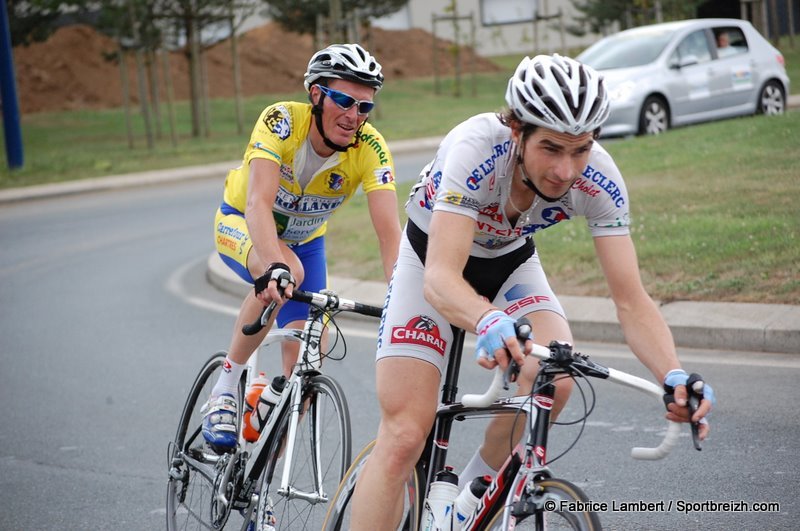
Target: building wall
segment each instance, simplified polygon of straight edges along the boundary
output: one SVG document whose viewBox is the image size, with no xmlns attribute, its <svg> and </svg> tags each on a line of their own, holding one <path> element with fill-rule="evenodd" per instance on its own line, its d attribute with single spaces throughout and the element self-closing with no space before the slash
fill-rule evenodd
<svg viewBox="0 0 800 531">
<path fill-rule="evenodd" d="M 559 19 L 541 20 L 537 23 L 525 22 L 497 25 L 482 25 L 482 19 L 509 20 L 530 10 L 536 0 L 457 0 L 457 16 L 471 18 L 458 20 L 459 42 L 467 44 L 471 36 L 471 23 L 474 24 L 476 47 L 481 55 L 490 56 L 511 54 L 566 53 L 565 49 L 584 48 L 598 39 L 599 35 L 589 35 L 579 38 L 558 30 Z M 410 0 L 405 8 L 391 16 L 376 20 L 374 24 L 387 29 L 408 29 L 412 26 L 434 33 L 433 16 L 452 15 L 445 10 L 451 0 Z M 562 13 L 565 25 L 575 24 L 576 12 L 570 0 L 538 0 L 538 13 L 540 17 Z M 456 34 L 453 21 L 436 21 L 435 34 L 444 39 L 455 40 Z M 502 9 L 501 13 L 493 15 L 492 10 Z M 486 12 L 482 15 L 482 2 Z"/>
</svg>

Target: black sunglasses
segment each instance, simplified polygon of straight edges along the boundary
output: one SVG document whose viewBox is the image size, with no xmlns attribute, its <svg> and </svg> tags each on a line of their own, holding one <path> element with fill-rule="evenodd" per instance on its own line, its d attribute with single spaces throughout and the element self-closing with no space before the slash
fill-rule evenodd
<svg viewBox="0 0 800 531">
<path fill-rule="evenodd" d="M 344 110 L 348 110 L 357 104 L 357 113 L 360 115 L 366 115 L 374 108 L 375 104 L 374 101 L 358 100 L 347 94 L 325 86 L 318 85 L 321 91 L 327 96 L 339 107 Z"/>
</svg>

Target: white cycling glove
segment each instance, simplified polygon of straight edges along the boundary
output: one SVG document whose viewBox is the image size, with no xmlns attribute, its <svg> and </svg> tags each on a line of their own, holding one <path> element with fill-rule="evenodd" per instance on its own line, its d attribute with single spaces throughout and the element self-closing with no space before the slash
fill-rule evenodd
<svg viewBox="0 0 800 531">
<path fill-rule="evenodd" d="M 516 340 L 515 324 L 515 320 L 510 317 L 500 310 L 495 310 L 484 316 L 478 323 L 476 330 L 478 336 L 476 358 L 485 357 L 489 359 L 494 359 L 494 352 L 501 348 L 505 348 L 505 338 L 511 338 Z"/>
</svg>

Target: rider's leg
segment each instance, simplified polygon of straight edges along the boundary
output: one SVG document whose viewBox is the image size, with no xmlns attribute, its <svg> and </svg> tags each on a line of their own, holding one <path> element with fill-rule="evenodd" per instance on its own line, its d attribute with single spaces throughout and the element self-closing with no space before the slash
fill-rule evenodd
<svg viewBox="0 0 800 531">
<path fill-rule="evenodd" d="M 312 292 L 318 292 L 327 288 L 327 270 L 325 244 L 325 239 L 323 235 L 309 242 L 290 247 L 302 265 L 303 276 L 298 279 L 297 287 L 302 290 Z M 280 310 L 277 319 L 278 326 L 285 329 L 289 328 L 302 330 L 305 325 L 309 310 L 307 304 L 293 301 L 287 301 Z M 282 358 L 282 375 L 289 378 L 298 359 L 300 344 L 293 341 L 285 341 L 281 344 Z M 325 353 L 327 346 L 327 333 L 324 333 L 322 339 L 321 352 Z"/>
<path fill-rule="evenodd" d="M 424 447 L 425 442 L 434 420 L 440 376 L 439 370 L 429 362 L 407 357 L 391 357 L 378 360 L 376 368 L 377 378 L 376 386 L 381 410 L 381 421 L 375 446 L 359 477 L 354 494 L 351 529 L 355 531 L 371 531 L 377 529 L 394 529 L 398 526 L 402 505 L 402 493 L 405 481 L 411 473 Z"/>
<path fill-rule="evenodd" d="M 263 330 L 253 336 L 247 336 L 242 333 L 242 327 L 255 321 L 263 310 L 263 304 L 255 296 L 254 292 L 250 291 L 244 300 L 235 323 L 228 353 L 229 360 L 243 367 L 251 355 L 263 340 L 274 321 L 274 317 Z M 289 266 L 292 273 L 298 283 L 302 282 L 304 271 L 302 264 L 292 250 L 284 242 L 279 242 L 281 247 L 284 262 Z M 247 262 L 248 270 L 252 278 L 256 278 L 262 275 L 268 266 L 257 254 L 255 250 L 251 248 L 247 256 Z M 223 371 L 217 384 L 225 387 L 224 382 L 237 382 L 242 373 L 240 368 L 237 375 Z M 215 391 L 212 391 L 212 395 L 217 395 L 215 385 Z"/>
<path fill-rule="evenodd" d="M 487 474 L 491 475 L 500 468 L 508 456 L 510 447 L 515 446 L 524 433 L 525 419 L 512 415 L 495 415 L 485 431 L 484 440 L 479 450 L 473 457 L 460 476 L 460 484 L 466 484 L 475 477 Z M 559 314 L 551 311 L 539 311 L 526 316 L 532 323 L 534 341 L 538 344 L 547 345 L 553 340 L 572 342 L 572 336 L 566 319 Z M 530 358 L 522 368 L 518 381 L 517 395 L 528 395 L 538 371 L 538 364 L 535 359 Z M 556 390 L 551 419 L 555 420 L 567 401 L 572 387 L 572 379 L 566 378 L 555 382 Z M 516 428 L 514 421 L 516 417 Z"/>
</svg>

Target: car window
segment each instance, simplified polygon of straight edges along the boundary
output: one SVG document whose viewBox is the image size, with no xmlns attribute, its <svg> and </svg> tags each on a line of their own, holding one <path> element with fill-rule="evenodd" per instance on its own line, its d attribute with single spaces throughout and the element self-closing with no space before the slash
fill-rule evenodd
<svg viewBox="0 0 800 531">
<path fill-rule="evenodd" d="M 747 41 L 743 32 L 739 27 L 715 27 L 713 30 L 716 46 L 717 54 L 718 58 L 723 58 L 746 53 L 748 49 Z"/>
<path fill-rule="evenodd" d="M 638 32 L 634 34 L 624 34 L 607 37 L 599 41 L 580 54 L 578 58 L 581 62 L 599 70 L 640 66 L 653 62 L 661 53 L 673 35 L 674 30 L 666 30 L 660 29 L 656 31 Z"/>
<path fill-rule="evenodd" d="M 674 55 L 679 61 L 691 55 L 695 57 L 700 64 L 711 60 L 711 52 L 705 30 L 698 30 L 685 37 L 678 46 Z"/>
</svg>

